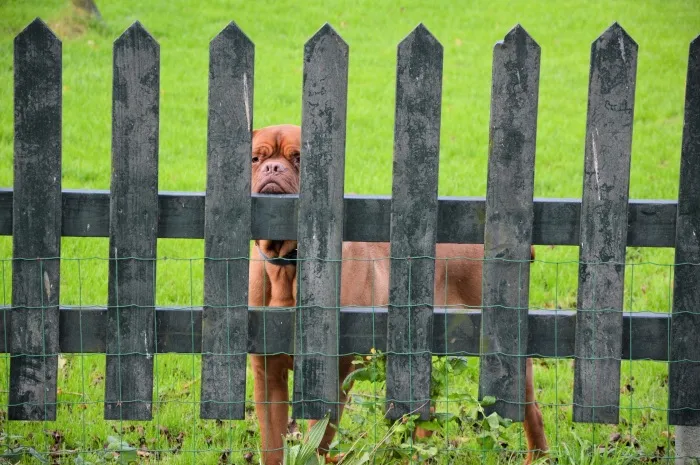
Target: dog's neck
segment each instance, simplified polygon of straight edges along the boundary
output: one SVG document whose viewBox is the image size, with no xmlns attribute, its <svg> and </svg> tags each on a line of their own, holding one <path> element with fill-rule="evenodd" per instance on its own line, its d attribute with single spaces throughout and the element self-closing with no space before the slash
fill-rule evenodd
<svg viewBox="0 0 700 465">
<path fill-rule="evenodd" d="M 261 258 L 267 262 L 278 265 L 295 265 L 296 261 L 297 241 L 289 240 L 284 241 L 276 240 L 256 240 L 255 245 Z M 278 263 L 274 263 L 275 259 L 280 261 Z M 283 260 L 288 262 L 283 262 Z"/>
<path fill-rule="evenodd" d="M 260 257 L 267 263 L 271 265 L 278 266 L 292 266 L 296 267 L 297 261 L 297 250 L 296 248 L 292 250 L 283 256 L 272 257 L 265 254 L 260 247 L 256 245 L 257 250 Z"/>
<path fill-rule="evenodd" d="M 296 259 L 297 241 L 279 241 L 259 240 L 256 244 L 258 259 L 264 260 L 264 272 L 270 287 L 270 300 L 266 305 L 273 307 L 294 307 L 296 304 L 296 280 L 297 274 Z"/>
</svg>

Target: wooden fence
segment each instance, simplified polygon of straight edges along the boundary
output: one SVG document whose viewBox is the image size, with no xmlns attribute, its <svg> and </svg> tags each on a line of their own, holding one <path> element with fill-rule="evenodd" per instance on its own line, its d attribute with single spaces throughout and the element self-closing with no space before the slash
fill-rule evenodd
<svg viewBox="0 0 700 465">
<path fill-rule="evenodd" d="M 379 348 L 387 353 L 387 399 L 393 400 L 392 419 L 417 408 L 424 417 L 429 413 L 423 402 L 430 397 L 431 354 L 459 353 L 481 356 L 480 396 L 496 396 L 495 412 L 517 420 L 523 419 L 525 357 L 575 357 L 574 421 L 612 423 L 619 421 L 620 359 L 669 361 L 669 424 L 700 426 L 700 266 L 700 158 L 700 38 L 690 45 L 679 201 L 628 201 L 629 176 L 638 45 L 615 23 L 592 44 L 582 200 L 532 199 L 541 47 L 518 25 L 494 49 L 487 198 L 437 198 L 443 48 L 421 24 L 398 47 L 393 185 L 392 197 L 343 196 L 348 46 L 328 24 L 309 40 L 304 49 L 301 195 L 250 195 L 254 45 L 232 22 L 210 44 L 207 194 L 158 192 L 159 45 L 138 22 L 114 42 L 112 176 L 110 192 L 61 189 L 61 42 L 37 19 L 15 38 L 15 114 L 14 189 L 0 190 L 0 234 L 13 236 L 12 306 L 0 322 L 0 345 L 11 353 L 9 418 L 15 420 L 55 420 L 57 359 L 59 352 L 106 353 L 105 419 L 151 419 L 154 353 L 202 353 L 202 418 L 244 419 L 246 353 L 295 353 L 294 415 L 319 419 L 338 401 L 336 355 Z M 298 308 L 272 312 L 246 306 L 250 239 L 298 239 L 300 290 Z M 391 241 L 390 305 L 388 309 L 339 308 L 334 268 L 341 257 L 341 241 Z M 110 237 L 108 306 L 101 309 L 60 308 L 59 264 L 61 236 Z M 204 309 L 155 308 L 156 243 L 158 238 L 205 239 Z M 483 309 L 472 313 L 432 307 L 435 242 L 485 243 Z M 623 313 L 624 253 L 627 246 L 676 247 L 673 313 Z M 530 244 L 576 245 L 580 247 L 578 311 L 528 312 Z"/>
</svg>

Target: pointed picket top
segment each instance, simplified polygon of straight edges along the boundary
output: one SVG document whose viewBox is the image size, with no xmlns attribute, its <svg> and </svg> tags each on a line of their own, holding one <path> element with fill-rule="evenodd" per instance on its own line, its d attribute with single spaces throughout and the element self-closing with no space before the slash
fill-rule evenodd
<svg viewBox="0 0 700 465">
<path fill-rule="evenodd" d="M 636 57 L 638 46 L 636 42 L 618 22 L 614 22 L 611 26 L 604 31 L 592 44 L 592 49 L 597 50 L 606 50 L 610 48 L 612 53 L 611 58 L 617 56 L 622 58 L 625 63 L 629 58 Z M 612 44 L 614 47 L 608 47 L 608 44 Z"/>
<path fill-rule="evenodd" d="M 700 79 L 700 35 L 698 35 L 690 42 L 688 60 L 688 70 L 686 84 L 687 86 L 695 88 L 699 87 L 698 79 Z M 686 93 L 693 92 L 688 89 Z M 693 82 L 693 77 L 696 80 Z"/>
<path fill-rule="evenodd" d="M 254 49 L 254 44 L 250 39 L 239 27 L 234 21 L 230 21 L 210 42 L 210 49 L 212 49 L 223 43 L 235 44 L 239 46 Z"/>
<path fill-rule="evenodd" d="M 60 44 L 61 41 L 43 20 L 37 17 L 20 32 L 15 38 L 15 44 L 22 40 L 38 41 L 41 40 L 54 41 Z"/>
<path fill-rule="evenodd" d="M 528 50 L 529 49 L 540 50 L 540 46 L 534 39 L 519 22 L 506 34 L 503 40 L 497 42 L 496 46 L 506 46 L 510 44 L 516 44 L 514 45 L 524 44 Z"/>
<path fill-rule="evenodd" d="M 700 92 L 694 91 L 694 89 L 700 88 L 700 35 L 698 35 L 690 42 L 688 60 L 688 70 L 686 82 L 688 89 L 686 92 L 686 100 L 690 94 L 696 95 L 700 95 Z"/>
<path fill-rule="evenodd" d="M 690 43 L 689 49 L 691 54 L 696 54 L 700 53 L 700 34 L 694 38 Z"/>
<path fill-rule="evenodd" d="M 152 43 L 157 48 L 159 48 L 159 44 L 155 39 L 145 28 L 141 23 L 137 20 L 124 31 L 114 42 L 114 46 L 117 47 L 128 41 L 143 43 Z"/>
<path fill-rule="evenodd" d="M 312 54 L 317 54 L 316 47 L 320 44 L 325 44 L 320 53 L 325 51 L 327 46 L 336 48 L 338 52 L 344 55 L 348 55 L 349 46 L 345 41 L 335 30 L 329 23 L 325 23 L 305 44 L 304 49 L 305 62 L 309 60 Z"/>
<path fill-rule="evenodd" d="M 415 44 L 425 44 L 422 46 L 427 48 L 426 52 L 428 52 L 432 49 L 439 52 L 442 55 L 443 46 L 439 41 L 421 21 L 399 44 L 398 49 L 399 56 L 408 47 L 410 47 Z"/>
<path fill-rule="evenodd" d="M 627 41 L 627 42 L 636 43 L 623 27 L 616 21 L 610 26 L 599 36 L 597 40 L 604 38 L 612 38 L 616 39 L 620 37 Z"/>
<path fill-rule="evenodd" d="M 439 108 L 441 97 L 441 88 L 443 61 L 443 47 L 437 38 L 420 22 L 399 44 L 397 50 L 397 100 L 404 92 L 415 93 L 416 98 L 426 98 L 426 101 L 432 101 L 431 105 L 437 104 Z M 409 91 L 416 86 L 425 86 L 425 89 Z"/>
</svg>

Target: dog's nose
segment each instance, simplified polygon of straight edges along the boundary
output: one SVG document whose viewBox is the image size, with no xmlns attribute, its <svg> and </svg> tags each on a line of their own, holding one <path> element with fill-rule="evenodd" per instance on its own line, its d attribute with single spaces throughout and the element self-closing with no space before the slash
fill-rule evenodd
<svg viewBox="0 0 700 465">
<path fill-rule="evenodd" d="M 282 163 L 276 162 L 268 162 L 263 168 L 263 172 L 266 174 L 278 173 L 282 173 L 286 171 L 287 169 Z"/>
</svg>

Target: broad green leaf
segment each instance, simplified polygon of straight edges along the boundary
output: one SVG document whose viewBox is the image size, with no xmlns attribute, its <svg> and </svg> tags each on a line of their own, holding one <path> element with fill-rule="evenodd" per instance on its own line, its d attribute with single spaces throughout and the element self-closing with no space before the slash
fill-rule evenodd
<svg viewBox="0 0 700 465">
<path fill-rule="evenodd" d="M 117 460 L 119 464 L 127 465 L 134 462 L 138 462 L 138 457 L 137 452 L 135 448 L 130 448 L 126 449 L 119 450 L 119 456 Z"/>
<path fill-rule="evenodd" d="M 487 423 L 488 421 L 489 428 L 492 432 L 498 430 L 500 425 L 498 413 L 494 412 L 487 417 L 486 418 Z"/>
<path fill-rule="evenodd" d="M 310 460 L 316 456 L 316 451 L 319 446 L 329 422 L 329 417 L 327 416 L 323 419 L 318 421 L 309 431 L 307 436 L 301 446 L 298 459 L 300 461 L 300 465 L 305 465 Z"/>
<path fill-rule="evenodd" d="M 457 415 L 447 412 L 436 412 L 434 415 L 435 419 L 442 423 L 445 423 L 453 420 L 457 418 Z"/>
<path fill-rule="evenodd" d="M 108 450 L 117 451 L 130 448 L 130 446 L 127 441 L 122 441 L 120 438 L 112 436 L 108 436 L 107 439 L 108 446 L 107 447 Z"/>
<path fill-rule="evenodd" d="M 285 465 L 298 465 L 297 459 L 299 452 L 300 446 L 299 444 L 289 447 L 288 445 L 285 449 L 283 460 Z"/>
</svg>

